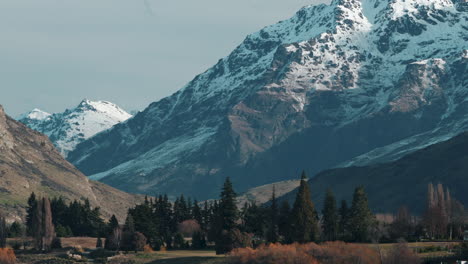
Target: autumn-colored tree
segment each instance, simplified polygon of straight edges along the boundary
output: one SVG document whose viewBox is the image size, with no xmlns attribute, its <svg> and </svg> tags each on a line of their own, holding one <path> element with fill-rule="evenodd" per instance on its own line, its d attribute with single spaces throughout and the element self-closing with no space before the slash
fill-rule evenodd
<svg viewBox="0 0 468 264">
<path fill-rule="evenodd" d="M 432 183 L 428 184 L 427 202 L 427 206 L 426 211 L 424 215 L 424 225 L 430 238 L 447 238 L 447 231 L 449 228 L 450 232 L 449 238 L 452 236 L 453 228 L 451 224 L 453 216 L 453 209 L 454 203 L 452 198 L 448 189 L 448 187 L 445 191 L 443 185 L 439 183 L 435 189 Z"/>
<path fill-rule="evenodd" d="M 49 198 L 44 197 L 38 200 L 35 212 L 32 219 L 33 229 L 34 245 L 37 250 L 46 251 L 50 251 L 55 234 L 55 229 L 52 220 L 52 213 Z"/>
<path fill-rule="evenodd" d="M 196 220 L 191 220 L 193 219 L 189 220 L 186 220 L 178 224 L 177 231 L 180 233 L 185 237 L 192 237 L 192 235 L 196 232 L 200 232 L 201 230 L 201 228 L 199 224 Z"/>
<path fill-rule="evenodd" d="M 311 199 L 311 195 L 307 179 L 305 172 L 303 172 L 301 176 L 301 181 L 300 185 L 294 204 L 291 215 L 291 232 L 293 241 L 301 243 L 316 241 L 319 235 L 318 230 L 318 217 L 313 203 Z"/>
</svg>

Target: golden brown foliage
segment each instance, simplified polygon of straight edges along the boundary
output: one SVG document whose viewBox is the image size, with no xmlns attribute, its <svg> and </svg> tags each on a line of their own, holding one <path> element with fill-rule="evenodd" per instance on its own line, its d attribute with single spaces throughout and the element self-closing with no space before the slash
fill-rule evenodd
<svg viewBox="0 0 468 264">
<path fill-rule="evenodd" d="M 16 263 L 16 257 L 13 250 L 8 248 L 0 248 L 0 263 L 3 264 L 12 264 Z"/>
<path fill-rule="evenodd" d="M 410 249 L 406 243 L 402 242 L 400 242 L 391 249 L 383 259 L 382 263 L 385 264 L 416 264 L 421 263 L 421 260 L 414 251 Z"/>
<path fill-rule="evenodd" d="M 231 252 L 229 256 L 229 260 L 231 264 L 255 264 L 259 263 L 266 264 L 350 264 L 373 264 L 380 263 L 380 258 L 378 253 L 374 250 L 366 246 L 355 244 L 349 244 L 342 242 L 328 242 L 320 245 L 314 243 L 285 245 L 277 244 L 272 244 L 267 246 L 263 246 L 255 250 L 250 248 L 237 249 Z"/>
<path fill-rule="evenodd" d="M 154 253 L 154 251 L 150 245 L 145 245 L 143 250 L 145 254 L 146 253 Z"/>
<path fill-rule="evenodd" d="M 266 264 L 317 264 L 319 263 L 311 256 L 306 253 L 303 246 L 298 244 L 290 245 L 272 244 L 268 246 L 264 246 L 254 250 L 255 249 L 248 248 L 236 249 L 231 252 L 229 258 L 229 263 L 234 264 L 255 264 L 259 263 Z"/>
</svg>

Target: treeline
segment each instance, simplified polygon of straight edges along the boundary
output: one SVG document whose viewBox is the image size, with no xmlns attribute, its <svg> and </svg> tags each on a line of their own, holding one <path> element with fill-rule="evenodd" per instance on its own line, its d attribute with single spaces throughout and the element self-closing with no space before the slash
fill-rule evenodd
<svg viewBox="0 0 468 264">
<path fill-rule="evenodd" d="M 146 236 L 151 245 L 156 248 L 163 246 L 169 248 L 188 247 L 180 237 L 192 235 L 192 247 L 201 248 L 208 244 L 214 243 L 218 253 L 228 252 L 234 248 L 280 242 L 284 244 L 331 241 L 362 242 L 396 242 L 400 240 L 413 241 L 424 239 L 461 239 L 466 222 L 466 213 L 462 204 L 450 196 L 450 192 L 440 184 L 435 187 L 429 183 L 427 208 L 426 213 L 420 217 L 412 215 L 406 207 L 402 206 L 395 214 L 392 222 L 379 221 L 369 207 L 367 195 L 363 187 L 356 188 L 350 205 L 344 200 L 337 202 L 331 190 L 327 191 L 322 210 L 319 214 L 315 208 L 305 173 L 304 172 L 292 208 L 286 200 L 279 205 L 273 188 L 269 206 L 259 206 L 254 203 L 247 203 L 239 210 L 236 205 L 235 199 L 236 194 L 228 177 L 225 182 L 219 199 L 210 203 L 205 202 L 201 208 L 196 201 L 192 202 L 181 196 L 172 206 L 165 195 L 155 200 L 151 199 L 129 211 L 129 216 L 135 223 L 135 228 Z"/>
<path fill-rule="evenodd" d="M 141 250 L 147 244 L 154 249 L 189 248 L 200 249 L 210 246 L 215 246 L 217 253 L 224 253 L 236 248 L 249 247 L 278 242 L 284 244 L 332 241 L 361 242 L 393 242 L 402 238 L 409 242 L 424 239 L 460 239 L 466 223 L 466 216 L 464 206 L 451 196 L 449 190 L 440 184 L 436 186 L 428 184 L 427 209 L 422 217 L 413 216 L 406 207 L 401 207 L 390 222 L 379 221 L 369 207 L 367 196 L 362 186 L 355 189 L 350 205 L 345 200 L 337 202 L 332 191 L 327 191 L 322 211 L 318 213 L 312 200 L 306 174 L 303 171 L 297 194 L 292 206 L 286 201 L 279 203 L 273 187 L 271 200 L 267 205 L 259 206 L 254 203 L 247 203 L 239 209 L 236 203 L 236 194 L 229 178 L 224 182 L 219 199 L 201 204 L 182 195 L 172 203 L 165 194 L 155 198 L 146 198 L 143 203 L 129 209 L 125 223 L 119 223 L 116 217 L 112 216 L 108 221 L 104 221 L 98 208 L 92 208 L 88 200 L 67 203 L 61 198 L 55 198 L 50 201 L 45 198 L 37 199 L 33 192 L 28 201 L 26 228 L 15 222 L 11 225 L 7 234 L 26 234 L 33 237 L 40 237 L 47 233 L 50 246 L 36 245 L 38 249 L 46 250 L 50 247 L 55 237 L 76 236 L 86 236 L 99 237 L 97 247 L 105 247 L 112 250 Z"/>
<path fill-rule="evenodd" d="M 105 235 L 108 230 L 108 225 L 106 225 L 103 219 L 99 208 L 92 208 L 88 199 L 85 199 L 83 203 L 76 200 L 68 204 L 65 201 L 62 197 L 58 197 L 49 201 L 52 215 L 52 222 L 55 228 L 56 236 L 60 237 L 83 236 L 96 237 Z M 39 202 L 34 193 L 32 193 L 28 200 L 26 223 L 27 236 L 32 236 L 35 228 L 34 217 Z"/>
<path fill-rule="evenodd" d="M 115 223 L 113 233 L 108 239 L 113 240 L 131 226 L 134 230 L 142 233 L 154 249 L 164 248 L 203 248 L 210 244 L 214 244 L 217 252 L 222 253 L 228 252 L 235 248 L 253 246 L 265 243 L 292 243 L 296 242 L 303 243 L 324 240 L 343 240 L 364 242 L 370 239 L 370 228 L 376 224 L 375 218 L 368 206 L 367 198 L 363 188 L 357 188 L 350 208 L 344 201 L 338 211 L 332 192 L 328 192 L 322 221 L 312 201 L 306 175 L 303 172 L 301 183 L 292 209 L 287 201 L 279 205 L 274 190 L 269 206 L 258 206 L 254 203 L 246 204 L 239 210 L 236 204 L 236 195 L 229 177 L 224 183 L 219 200 L 215 200 L 211 203 L 205 202 L 202 206 L 196 201 L 180 197 L 172 204 L 165 195 L 154 199 L 146 199 L 144 203 L 129 210 L 127 219 L 123 228 Z M 192 236 L 191 245 L 184 241 L 184 237 Z"/>
</svg>

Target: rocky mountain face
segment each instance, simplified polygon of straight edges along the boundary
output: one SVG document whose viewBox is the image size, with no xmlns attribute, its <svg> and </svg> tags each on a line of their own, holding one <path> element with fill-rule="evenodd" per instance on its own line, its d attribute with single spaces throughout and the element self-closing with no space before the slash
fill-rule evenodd
<svg viewBox="0 0 468 264">
<path fill-rule="evenodd" d="M 23 115 L 18 120 L 35 130 L 47 135 L 64 157 L 81 142 L 121 122 L 125 121 L 131 117 L 131 115 L 116 105 L 106 101 L 92 101 L 85 99 L 75 109 L 67 109 L 64 113 L 49 114 L 39 109 L 35 109 L 30 112 Z"/>
<path fill-rule="evenodd" d="M 104 216 L 108 217 L 115 213 L 123 222 L 126 215 L 127 209 L 137 203 L 143 201 L 142 197 L 128 194 L 108 186 L 102 183 L 90 180 L 62 157 L 46 136 L 25 126 L 21 123 L 14 120 L 5 114 L 4 110 L 0 105 L 0 201 L 0 210 L 7 213 L 9 219 L 17 219 L 25 216 L 25 207 L 29 196 L 33 191 L 38 195 L 45 195 L 49 197 L 61 196 L 70 201 L 76 199 L 81 200 L 88 198 L 92 206 L 100 206 Z"/>
<path fill-rule="evenodd" d="M 436 184 L 440 183 L 449 188 L 451 195 L 464 204 L 468 204 L 466 193 L 468 186 L 466 179 L 468 172 L 468 131 L 453 138 L 430 146 L 407 155 L 396 161 L 359 167 L 351 167 L 328 170 L 321 173 L 309 180 L 312 192 L 312 198 L 320 211 L 322 207 L 325 193 L 328 188 L 333 190 L 338 201 L 343 199 L 351 201 L 354 188 L 361 185 L 365 187 L 369 197 L 370 206 L 378 213 L 395 213 L 400 206 L 408 206 L 413 213 L 421 214 L 425 211 L 427 192 L 427 185 L 431 183 Z M 280 198 L 294 201 L 296 190 Z"/>
<path fill-rule="evenodd" d="M 90 177 L 127 191 L 151 194 L 165 192 L 176 195 L 183 192 L 201 199 L 215 197 L 225 176 L 230 176 L 239 191 L 263 184 L 295 178 L 305 168 L 310 174 L 342 164 L 351 165 L 375 159 L 391 160 L 468 128 L 467 43 L 467 2 L 451 0 L 334 0 L 328 5 L 307 6 L 297 12 L 292 18 L 267 27 L 249 36 L 229 55 L 205 72 L 199 75 L 178 92 L 151 105 L 133 118 L 91 138 L 78 145 L 67 158 Z"/>
</svg>

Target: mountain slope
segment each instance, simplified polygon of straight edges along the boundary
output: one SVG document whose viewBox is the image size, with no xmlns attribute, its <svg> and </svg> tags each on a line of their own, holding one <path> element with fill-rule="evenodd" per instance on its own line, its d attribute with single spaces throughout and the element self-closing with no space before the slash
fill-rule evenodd
<svg viewBox="0 0 468 264">
<path fill-rule="evenodd" d="M 85 99 L 75 109 L 68 109 L 64 112 L 51 115 L 38 109 L 35 109 L 28 113 L 21 116 L 18 120 L 31 128 L 47 135 L 61 153 L 66 156 L 68 152 L 72 150 L 81 142 L 113 126 L 130 118 L 132 116 L 113 103 L 102 101 L 92 101 Z"/>
<path fill-rule="evenodd" d="M 46 136 L 29 128 L 7 116 L 0 105 L 0 202 L 0 209 L 8 214 L 9 218 L 24 217 L 28 196 L 33 192 L 39 195 L 46 195 L 50 197 L 61 196 L 69 200 L 88 198 L 92 206 L 99 206 L 105 216 L 116 215 L 123 220 L 129 207 L 142 201 L 141 197 L 134 196 L 115 189 L 104 184 L 90 180 L 62 157 Z"/>
<path fill-rule="evenodd" d="M 319 208 L 322 206 L 326 190 L 330 187 L 335 193 L 338 200 L 345 199 L 350 200 L 355 187 L 363 184 L 368 194 L 371 207 L 377 212 L 395 212 L 400 206 L 405 205 L 415 212 L 422 213 L 426 204 L 427 184 L 431 182 L 434 184 L 441 183 L 450 189 L 451 195 L 463 203 L 468 205 L 468 199 L 465 194 L 468 187 L 467 177 L 468 173 L 468 132 L 465 132 L 447 141 L 441 142 L 415 152 L 393 162 L 360 167 L 353 167 L 329 170 L 320 173 L 309 181 L 312 191 L 312 198 Z M 294 200 L 295 191 L 286 195 L 282 199 Z"/>
<path fill-rule="evenodd" d="M 166 192 L 176 194 L 183 192 L 201 199 L 214 197 L 225 176 L 231 176 L 239 191 L 259 185 L 293 178 L 302 168 L 315 172 L 332 167 L 378 148 L 388 146 L 417 135 L 445 129 L 453 133 L 468 128 L 467 82 L 467 22 L 466 4 L 449 0 L 384 0 L 335 0 L 329 5 L 307 6 L 290 19 L 277 23 L 249 36 L 231 54 L 197 77 L 175 94 L 154 103 L 130 120 L 83 142 L 67 158 L 88 175 L 121 189 L 144 193 Z M 430 135 L 407 146 L 406 151 L 412 151 L 437 138 Z M 394 158 L 400 154 L 388 150 L 380 159 Z"/>
</svg>

